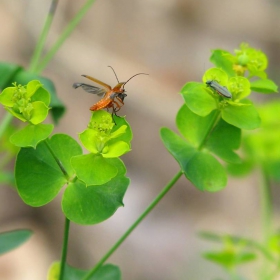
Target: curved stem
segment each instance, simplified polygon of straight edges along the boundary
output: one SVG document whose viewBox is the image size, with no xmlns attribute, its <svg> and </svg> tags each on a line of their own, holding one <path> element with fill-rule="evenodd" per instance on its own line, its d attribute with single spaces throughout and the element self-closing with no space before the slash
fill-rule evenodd
<svg viewBox="0 0 280 280">
<path fill-rule="evenodd" d="M 52 0 L 51 6 L 48 14 L 43 28 L 36 46 L 32 57 L 31 60 L 29 68 L 29 71 L 34 72 L 39 62 L 44 45 L 51 26 L 54 16 L 58 2 L 58 0 Z"/>
<path fill-rule="evenodd" d="M 41 62 L 36 69 L 35 72 L 39 74 L 47 65 L 58 50 L 61 46 L 78 24 L 95 1 L 96 0 L 88 0 L 82 7 L 75 16 L 69 23 L 64 30 L 56 42 L 42 60 Z"/>
<path fill-rule="evenodd" d="M 140 223 L 151 211 L 159 202 L 172 187 L 177 181 L 181 176 L 183 174 L 180 170 L 173 178 L 162 190 L 159 194 L 154 200 L 139 217 L 125 233 L 101 259 L 95 266 L 82 280 L 89 280 L 94 274 L 105 262 L 115 251 L 125 240 L 130 234 Z"/>
<path fill-rule="evenodd" d="M 266 172 L 265 167 L 262 167 L 262 175 L 263 179 L 260 185 L 260 189 L 261 209 L 262 229 L 264 243 L 267 244 L 271 234 L 272 214 L 272 199 L 269 180 L 268 175 Z"/>
<path fill-rule="evenodd" d="M 61 256 L 60 267 L 60 271 L 59 280 L 63 280 L 64 273 L 66 262 L 68 246 L 68 238 L 69 236 L 70 220 L 66 218 L 65 219 L 64 236 L 62 252 Z"/>
</svg>

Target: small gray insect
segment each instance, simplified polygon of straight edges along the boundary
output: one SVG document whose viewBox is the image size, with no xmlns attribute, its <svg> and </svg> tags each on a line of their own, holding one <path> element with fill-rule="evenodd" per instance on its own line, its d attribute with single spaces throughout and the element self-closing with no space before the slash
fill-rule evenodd
<svg viewBox="0 0 280 280">
<path fill-rule="evenodd" d="M 228 98 L 232 98 L 232 95 L 225 86 L 221 86 L 217 81 L 213 80 L 208 80 L 207 82 L 206 80 L 206 85 L 210 87 L 214 90 L 220 95 L 223 97 Z"/>
</svg>

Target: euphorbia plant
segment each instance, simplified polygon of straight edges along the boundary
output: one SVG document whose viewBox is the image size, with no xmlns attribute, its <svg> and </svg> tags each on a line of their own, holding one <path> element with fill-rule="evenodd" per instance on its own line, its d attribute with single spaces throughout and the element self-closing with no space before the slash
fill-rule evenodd
<svg viewBox="0 0 280 280">
<path fill-rule="evenodd" d="M 54 9 L 50 13 L 30 67 L 27 71 L 22 66 L 6 63 L 0 63 L 1 80 L 0 85 L 3 90 L 0 96 L 0 102 L 8 112 L 0 128 L 1 140 L 12 154 L 16 154 L 15 175 L 16 189 L 24 202 L 33 207 L 39 207 L 51 201 L 63 190 L 61 204 L 62 212 L 65 217 L 65 228 L 61 261 L 53 264 L 49 271 L 48 279 L 99 280 L 121 280 L 120 269 L 114 265 L 104 264 L 107 260 L 129 235 L 183 175 L 200 191 L 218 192 L 227 186 L 228 173 L 238 175 L 244 173 L 244 165 L 248 173 L 254 166 L 261 167 L 265 178 L 278 178 L 279 156 L 277 113 L 278 106 L 274 104 L 260 109 L 249 99 L 252 92 L 273 93 L 278 90 L 274 82 L 268 79 L 265 70 L 269 62 L 264 53 L 244 44 L 232 54 L 224 50 L 214 50 L 210 58 L 215 67 L 206 70 L 200 82 L 187 82 L 180 92 L 184 101 L 176 116 L 176 123 L 179 133 L 174 132 L 168 128 L 162 128 L 160 132 L 161 139 L 167 149 L 179 164 L 179 171 L 162 190 L 154 200 L 124 234 L 95 265 L 91 270 L 82 270 L 66 265 L 69 226 L 71 221 L 83 225 L 92 225 L 110 218 L 123 203 L 123 198 L 130 182 L 126 175 L 126 168 L 120 157 L 131 150 L 132 131 L 125 118 L 114 116 L 104 111 L 92 112 L 88 125 L 79 135 L 80 142 L 87 151 L 84 155 L 81 145 L 69 135 L 59 133 L 51 135 L 54 125 L 43 123 L 50 111 L 55 125 L 65 110 L 56 95 L 55 87 L 52 82 L 39 74 L 81 17 L 93 2 L 88 0 L 57 42 L 40 62 L 41 51 Z M 233 279 L 241 279 L 238 270 L 239 265 L 255 260 L 257 254 L 263 255 L 270 268 L 263 270 L 264 279 L 274 279 L 279 271 L 279 234 L 272 228 L 270 210 L 269 205 L 263 210 L 264 242 L 258 242 L 249 238 L 209 233 L 203 233 L 204 237 L 224 244 L 220 251 L 205 252 L 206 258 L 224 267 Z M 32 234 L 27 229 L 0 235 L 0 243 L 10 244 L 0 252 L 4 253 L 25 241 Z M 13 116 L 23 122 L 19 129 L 9 124 Z M 243 150 L 242 157 L 237 151 L 241 145 Z M 268 198 L 263 204 L 272 203 Z M 262 126 L 262 131 L 254 132 Z M 269 130 L 273 123 L 274 131 Z M 269 197 L 264 190 L 264 197 Z"/>
</svg>

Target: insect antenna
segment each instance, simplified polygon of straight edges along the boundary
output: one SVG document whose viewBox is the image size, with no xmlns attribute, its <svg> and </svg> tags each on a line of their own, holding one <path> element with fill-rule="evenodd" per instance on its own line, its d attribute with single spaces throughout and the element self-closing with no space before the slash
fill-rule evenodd
<svg viewBox="0 0 280 280">
<path fill-rule="evenodd" d="M 107 66 L 111 68 L 119 84 L 119 81 L 117 76 L 113 68 L 114 67 L 109 66 Z"/>
<path fill-rule="evenodd" d="M 143 73 L 139 73 L 137 74 L 136 74 L 131 77 L 123 84 L 123 89 L 124 87 L 124 85 L 134 77 L 138 75 L 142 75 L 140 74 L 144 75 L 148 75 L 150 74 Z"/>
</svg>

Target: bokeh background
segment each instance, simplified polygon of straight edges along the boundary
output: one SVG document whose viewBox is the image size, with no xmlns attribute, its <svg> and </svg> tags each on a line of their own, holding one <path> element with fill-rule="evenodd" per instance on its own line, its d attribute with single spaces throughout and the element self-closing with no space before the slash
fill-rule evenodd
<svg viewBox="0 0 280 280">
<path fill-rule="evenodd" d="M 232 1 L 216 0 L 133 0 L 97 0 L 75 30 L 56 54 L 42 74 L 54 81 L 59 97 L 67 105 L 67 112 L 54 131 L 68 134 L 78 140 L 77 133 L 83 131 L 90 117 L 89 106 L 96 102 L 99 98 L 72 88 L 73 82 L 84 81 L 80 74 L 91 75 L 111 85 L 117 84 L 109 65 L 113 66 L 120 80 L 124 81 L 138 72 L 148 72 L 150 76 L 139 76 L 129 82 L 126 87 L 128 95 L 121 113 L 126 116 L 132 127 L 134 135 L 131 152 L 122 158 L 127 167 L 131 183 L 124 199 L 125 207 L 119 209 L 113 217 L 101 224 L 92 226 L 71 225 L 68 263 L 79 268 L 90 268 L 118 239 L 169 181 L 179 170 L 178 165 L 165 149 L 159 137 L 159 129 L 163 126 L 175 129 L 175 116 L 183 101 L 178 93 L 185 82 L 200 81 L 205 70 L 211 67 L 209 60 L 212 49 L 220 48 L 232 51 L 245 41 L 257 49 L 261 49 L 268 55 L 270 62 L 268 71 L 269 77 L 279 84 L 280 40 L 280 2 L 276 0 L 236 0 Z M 201 230 L 209 230 L 221 233 L 241 234 L 257 238 L 259 234 L 259 173 L 245 179 L 229 179 L 227 188 L 218 193 L 201 193 L 183 177 L 108 261 L 120 266 L 124 280 L 172 280 L 193 279 L 197 280 L 227 278 L 218 266 L 207 262 L 200 256 L 205 250 L 219 248 L 198 238 L 197 233 Z M 64 220 L 60 205 L 60 196 L 42 208 L 32 208 L 24 204 L 13 189 L 7 186 L 0 186 L 0 231 L 21 228 L 31 228 L 36 233 L 26 244 L 0 258 L 0 280 L 32 280 L 45 279 L 48 268 L 53 261 L 59 259 L 63 234 Z M 20 64 L 27 68 L 50 5 L 51 0 L 0 0 L 0 60 Z M 50 48 L 60 33 L 85 1 L 60 0 L 45 50 Z M 261 104 L 266 99 L 256 94 L 253 99 Z M 0 117 L 5 113 L 0 108 Z"/>
</svg>

